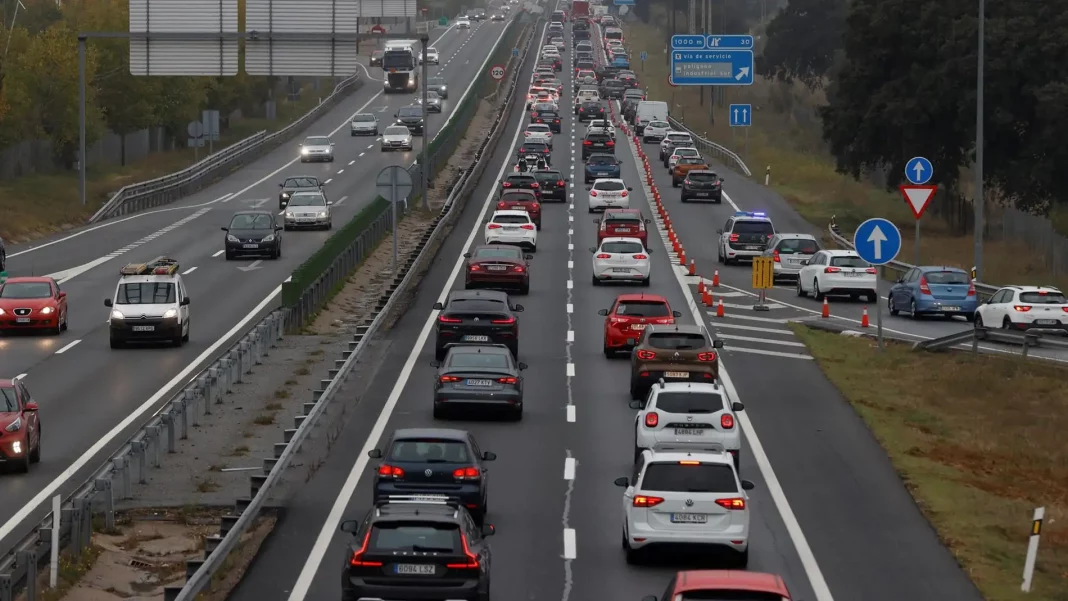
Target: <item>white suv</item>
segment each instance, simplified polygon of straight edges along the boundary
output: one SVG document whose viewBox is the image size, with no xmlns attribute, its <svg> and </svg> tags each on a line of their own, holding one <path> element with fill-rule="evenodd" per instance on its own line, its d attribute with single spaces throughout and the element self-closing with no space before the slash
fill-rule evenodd
<svg viewBox="0 0 1068 601">
<path fill-rule="evenodd" d="M 1068 298 L 1057 288 L 1045 286 L 1007 286 L 998 291 L 975 312 L 975 327 L 1001 328 L 1019 330 L 1057 331 L 1068 335 Z"/>
<path fill-rule="evenodd" d="M 635 438 L 634 457 L 636 462 L 644 450 L 705 450 L 729 453 L 732 457 L 736 470 L 740 471 L 741 434 L 735 413 L 745 409 L 741 402 L 730 402 L 722 386 L 716 383 L 665 382 L 662 378 L 657 384 L 651 387 L 645 401 L 631 401 L 630 408 L 639 410 L 635 420 Z"/>
<path fill-rule="evenodd" d="M 750 523 L 748 490 L 753 490 L 753 483 L 739 479 L 731 456 L 727 453 L 656 451 L 644 450 L 637 461 L 631 478 L 622 477 L 615 480 L 616 485 L 625 488 L 623 499 L 624 521 L 622 543 L 628 563 L 637 563 L 641 553 L 650 547 L 681 545 L 701 545 L 734 551 L 734 568 L 744 569 L 748 565 Z"/>
<path fill-rule="evenodd" d="M 526 210 L 500 210 L 495 212 L 486 223 L 484 234 L 486 244 L 509 244 L 529 248 L 532 252 L 536 252 L 537 242 L 537 233 L 536 226 Z"/>
</svg>

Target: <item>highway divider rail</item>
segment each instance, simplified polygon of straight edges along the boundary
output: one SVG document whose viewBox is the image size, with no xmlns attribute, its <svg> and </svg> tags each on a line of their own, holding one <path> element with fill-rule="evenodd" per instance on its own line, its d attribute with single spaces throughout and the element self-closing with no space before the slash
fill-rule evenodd
<svg viewBox="0 0 1068 601">
<path fill-rule="evenodd" d="M 184 587 L 165 587 L 165 601 L 192 601 L 206 586 L 268 501 L 272 486 L 281 481 L 288 466 L 351 371 L 355 367 L 372 337 L 387 330 L 412 288 L 426 270 L 475 189 L 493 151 L 515 106 L 512 101 L 523 64 L 536 35 L 528 35 L 518 58 L 512 58 L 511 32 L 507 33 L 486 58 L 510 65 L 507 92 L 498 103 L 490 135 L 480 145 L 471 164 L 461 173 L 442 208 L 420 240 L 419 249 L 406 260 L 385 293 L 377 300 L 372 317 L 357 327 L 353 339 L 303 407 L 303 415 L 294 416 L 293 427 L 283 431 L 283 442 L 275 444 L 273 457 L 263 458 L 262 472 L 250 475 L 250 496 L 236 500 L 233 513 L 222 516 L 219 535 L 205 539 L 205 560 L 188 560 Z M 107 529 L 115 528 L 117 500 L 132 498 L 134 482 L 146 483 L 149 468 L 160 467 L 163 454 L 177 452 L 177 440 L 187 438 L 188 428 L 199 424 L 202 417 L 210 414 L 214 405 L 224 403 L 227 393 L 257 366 L 283 336 L 287 325 L 307 317 L 304 306 L 285 306 L 270 313 L 170 400 L 63 503 L 59 522 L 60 548 L 77 557 L 91 544 L 95 517 L 102 517 L 100 524 Z M 6 554 L 0 558 L 0 601 L 36 601 L 38 573 L 49 566 L 53 518 L 50 513 Z M 340 241 L 330 246 L 337 252 L 328 267 L 330 278 L 321 274 L 310 284 L 321 292 L 328 278 L 338 280 L 327 291 L 340 284 L 384 235 L 380 217 L 366 221 L 367 210 L 386 202 L 380 198 L 333 235 Z M 520 11 L 507 26 L 520 25 L 518 34 L 536 25 L 530 15 Z M 445 135 L 456 138 L 453 149 L 467 128 L 458 121 L 452 126 L 459 129 Z M 367 224 L 357 236 L 348 226 L 360 221 L 363 216 Z M 481 99 L 476 93 L 471 101 L 476 106 Z M 495 81 L 484 88 L 497 89 Z"/>
<path fill-rule="evenodd" d="M 673 130 L 689 133 L 694 140 L 696 147 L 704 153 L 711 155 L 729 166 L 733 166 L 740 170 L 747 177 L 752 177 L 752 173 L 742 158 L 737 154 L 728 148 L 712 141 L 698 134 L 689 128 L 681 121 L 677 120 L 669 115 L 668 121 Z"/>
<path fill-rule="evenodd" d="M 1006 330 L 978 326 L 972 329 L 934 339 L 920 341 L 913 344 L 912 350 L 942 351 L 970 343 L 972 352 L 978 354 L 980 341 L 991 341 L 1005 344 L 1022 346 L 1022 358 L 1028 358 L 1030 348 L 1041 346 L 1051 347 L 1061 349 L 1068 349 L 1068 341 L 1031 332 Z"/>
</svg>

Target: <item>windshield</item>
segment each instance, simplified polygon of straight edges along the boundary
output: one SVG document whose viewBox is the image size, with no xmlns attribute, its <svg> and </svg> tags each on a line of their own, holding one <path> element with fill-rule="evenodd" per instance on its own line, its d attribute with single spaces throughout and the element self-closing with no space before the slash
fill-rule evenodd
<svg viewBox="0 0 1068 601">
<path fill-rule="evenodd" d="M 644 491 L 724 493 L 733 493 L 738 492 L 734 471 L 727 465 L 707 463 L 696 465 L 683 465 L 676 463 L 652 463 L 646 468 L 640 489 Z"/>
<path fill-rule="evenodd" d="M 384 51 L 382 50 L 376 50 L 372 52 L 372 57 L 375 58 L 380 58 L 384 55 Z"/>
<path fill-rule="evenodd" d="M 0 298 L 17 299 L 29 299 L 48 298 L 52 296 L 52 292 L 51 285 L 46 282 L 24 282 L 22 283 L 8 283 L 0 289 Z"/>
<path fill-rule="evenodd" d="M 810 255 L 819 251 L 819 245 L 815 240 L 807 239 L 783 239 L 778 245 L 776 249 L 782 254 L 805 254 Z"/>
<path fill-rule="evenodd" d="M 305 139 L 304 145 L 309 146 L 324 146 L 330 144 L 329 138 L 323 137 L 310 137 Z"/>
<path fill-rule="evenodd" d="M 390 136 L 406 136 L 410 134 L 408 128 L 403 126 L 390 126 L 385 129 L 385 135 Z"/>
<path fill-rule="evenodd" d="M 427 97 L 428 101 L 435 100 L 439 100 L 440 98 L 439 94 L 437 92 L 433 91 L 427 91 Z"/>
<path fill-rule="evenodd" d="M 395 69 L 406 70 L 415 68 L 415 58 L 409 50 L 397 50 L 395 51 L 389 51 L 385 53 L 382 59 L 383 69 Z"/>
<path fill-rule="evenodd" d="M 869 267 L 868 263 L 859 257 L 848 256 L 831 257 L 830 265 L 839 267 L 852 268 L 865 268 Z"/>
<path fill-rule="evenodd" d="M 1045 304 L 1059 305 L 1060 304 L 1068 304 L 1068 299 L 1062 294 L 1058 292 L 1022 292 L 1020 295 L 1020 301 L 1024 303 L 1034 304 L 1038 305 Z"/>
<path fill-rule="evenodd" d="M 636 254 L 644 251 L 643 245 L 639 242 L 621 242 L 606 242 L 602 244 L 601 251 L 605 253 L 620 254 Z"/>
<path fill-rule="evenodd" d="M 689 172 L 688 177 L 691 181 L 703 183 L 716 182 L 718 181 L 718 177 L 715 173 L 695 172 Z"/>
<path fill-rule="evenodd" d="M 705 339 L 702 334 L 695 333 L 673 332 L 654 332 L 649 335 L 647 343 L 652 348 L 671 350 L 694 350 L 706 347 Z"/>
<path fill-rule="evenodd" d="M 18 405 L 15 391 L 13 387 L 0 387 L 0 412 L 18 412 Z"/>
<path fill-rule="evenodd" d="M 652 318 L 667 317 L 671 317 L 672 313 L 666 303 L 658 301 L 634 300 L 620 301 L 615 311 L 615 315 L 620 316 Z"/>
<path fill-rule="evenodd" d="M 656 409 L 671 413 L 699 413 L 703 414 L 719 412 L 725 408 L 722 397 L 719 393 L 699 392 L 662 392 L 656 396 Z"/>
<path fill-rule="evenodd" d="M 442 86 L 446 84 L 445 79 L 440 77 L 433 77 L 428 79 L 429 86 Z"/>
<path fill-rule="evenodd" d="M 601 191 L 621 191 L 625 189 L 625 187 L 621 182 L 613 181 L 606 181 L 600 180 L 595 182 L 594 189 Z"/>
<path fill-rule="evenodd" d="M 353 122 L 373 122 L 376 118 L 372 115 L 366 114 L 358 114 L 353 118 Z"/>
<path fill-rule="evenodd" d="M 473 258 L 484 259 L 488 258 L 492 259 L 496 258 L 513 259 L 523 259 L 523 254 L 521 250 L 517 248 L 511 248 L 504 246 L 489 248 L 481 248 L 475 251 Z"/>
<path fill-rule="evenodd" d="M 146 282 L 142 283 L 125 283 L 120 285 L 114 303 L 121 305 L 129 304 L 133 305 L 144 304 L 170 304 L 175 302 L 175 285 L 170 282 Z"/>
<path fill-rule="evenodd" d="M 326 206 L 325 198 L 321 195 L 317 194 L 297 194 L 290 199 L 289 204 L 290 207 L 299 206 Z"/>
<path fill-rule="evenodd" d="M 307 187 L 318 187 L 319 183 L 316 178 L 304 177 L 297 177 L 293 178 L 287 178 L 284 183 L 284 187 L 290 188 Z"/>
<path fill-rule="evenodd" d="M 454 524 L 430 522 L 377 522 L 372 529 L 368 548 L 384 553 L 413 552 L 433 552 L 450 553 L 461 547 L 459 528 Z"/>
<path fill-rule="evenodd" d="M 418 107 L 405 107 L 400 109 L 399 113 L 400 117 L 422 117 L 422 109 Z"/>
<path fill-rule="evenodd" d="M 229 226 L 230 230 L 269 230 L 273 229 L 273 221 L 270 215 L 264 214 L 239 214 L 234 216 Z"/>
<path fill-rule="evenodd" d="M 933 271 L 923 274 L 929 284 L 937 284 L 950 285 L 955 284 L 962 285 L 966 285 L 970 283 L 970 279 L 967 273 L 959 271 Z"/>
<path fill-rule="evenodd" d="M 395 461 L 414 462 L 452 461 L 457 462 L 470 461 L 466 444 L 460 441 L 428 438 L 416 438 L 395 441 L 392 446 L 389 458 Z"/>
<path fill-rule="evenodd" d="M 509 369 L 507 358 L 504 354 L 494 353 L 475 353 L 471 352 L 459 353 L 454 352 L 450 357 L 447 367 L 461 369 L 477 369 L 481 368 L 498 369 Z"/>
<path fill-rule="evenodd" d="M 493 219 L 493 223 L 508 224 L 525 224 L 530 223 L 529 217 L 525 215 L 496 215 Z"/>
</svg>

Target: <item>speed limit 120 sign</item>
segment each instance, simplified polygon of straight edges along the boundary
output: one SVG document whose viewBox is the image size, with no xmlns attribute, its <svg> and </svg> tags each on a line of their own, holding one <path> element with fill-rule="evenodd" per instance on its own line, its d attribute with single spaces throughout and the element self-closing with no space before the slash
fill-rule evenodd
<svg viewBox="0 0 1068 601">
<path fill-rule="evenodd" d="M 490 74 L 493 79 L 498 81 L 503 79 L 505 75 L 505 70 L 504 66 L 500 65 L 495 65 L 490 68 Z"/>
</svg>

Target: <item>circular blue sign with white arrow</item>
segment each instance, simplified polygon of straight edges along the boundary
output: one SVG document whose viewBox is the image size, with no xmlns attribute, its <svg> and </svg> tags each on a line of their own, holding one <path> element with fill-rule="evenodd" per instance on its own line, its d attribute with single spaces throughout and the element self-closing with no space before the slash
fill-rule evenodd
<svg viewBox="0 0 1068 601">
<path fill-rule="evenodd" d="M 906 177 L 911 184 L 916 185 L 925 185 L 933 178 L 933 165 L 929 160 L 923 157 L 914 157 L 907 162 L 905 170 Z"/>
<path fill-rule="evenodd" d="M 853 242 L 856 251 L 862 259 L 872 265 L 885 265 L 894 260 L 900 251 L 902 242 L 900 232 L 896 226 L 888 220 L 881 218 L 871 218 L 859 225 L 855 233 Z"/>
</svg>

